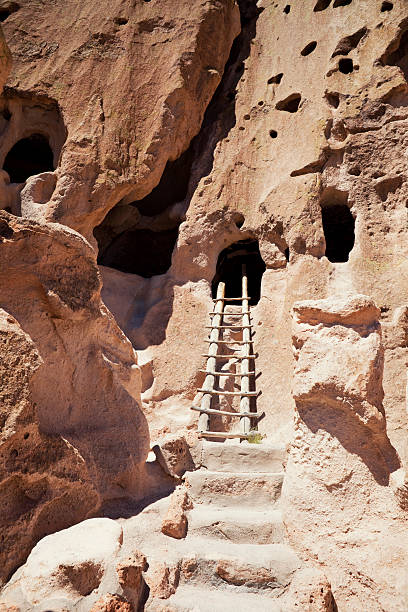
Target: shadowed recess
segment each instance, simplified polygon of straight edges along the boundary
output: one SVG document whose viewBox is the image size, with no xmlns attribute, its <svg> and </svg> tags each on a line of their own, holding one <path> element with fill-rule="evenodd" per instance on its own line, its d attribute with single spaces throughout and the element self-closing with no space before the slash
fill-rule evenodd
<svg viewBox="0 0 408 612">
<path fill-rule="evenodd" d="M 347 203 L 347 194 L 337 192 L 332 194 L 328 194 L 328 197 L 322 201 L 321 205 L 322 209 L 322 221 L 326 244 L 326 250 L 325 255 L 332 263 L 347 262 L 355 241 L 355 220 Z"/>
<path fill-rule="evenodd" d="M 335 57 L 339 55 L 347 55 L 351 51 L 357 47 L 360 42 L 366 35 L 368 31 L 366 27 L 361 28 L 353 34 L 342 38 L 337 45 L 331 57 Z"/>
<path fill-rule="evenodd" d="M 381 12 L 385 12 L 390 11 L 393 9 L 393 3 L 388 1 L 384 1 L 382 4 L 381 8 Z"/>
<path fill-rule="evenodd" d="M 260 254 L 258 241 L 250 239 L 237 242 L 224 249 L 219 255 L 215 275 L 212 284 L 212 294 L 215 299 L 219 282 L 225 282 L 225 297 L 240 297 L 242 294 L 242 264 L 246 264 L 248 280 L 248 292 L 251 299 L 249 304 L 253 305 L 257 304 L 260 298 L 262 276 L 266 268 L 265 264 Z"/>
<path fill-rule="evenodd" d="M 339 66 L 339 71 L 344 74 L 349 74 L 353 72 L 354 68 L 353 62 L 352 59 L 348 58 L 343 58 L 339 60 L 338 68 Z"/>
<path fill-rule="evenodd" d="M 0 22 L 4 22 L 10 15 L 14 13 L 20 9 L 20 5 L 18 3 L 14 2 L 10 1 L 12 2 L 5 2 L 0 8 Z"/>
<path fill-rule="evenodd" d="M 297 93 L 293 93 L 283 100 L 279 101 L 276 105 L 276 109 L 279 110 L 294 113 L 298 111 L 301 100 L 301 95 Z"/>
<path fill-rule="evenodd" d="M 328 8 L 331 2 L 331 0 L 318 0 L 313 10 L 316 12 L 322 11 Z"/>
<path fill-rule="evenodd" d="M 381 59 L 384 65 L 393 65 L 397 66 L 401 69 L 404 74 L 406 80 L 408 80 L 408 28 L 402 34 L 395 49 L 395 44 L 391 46 L 394 48 L 391 52 L 391 49 L 386 52 Z"/>
<path fill-rule="evenodd" d="M 316 49 L 317 45 L 317 41 L 312 41 L 304 47 L 301 53 L 302 56 L 306 56 L 313 52 Z"/>
<path fill-rule="evenodd" d="M 118 236 L 98 259 L 98 263 L 121 271 L 136 274 L 146 278 L 165 273 L 170 268 L 173 249 L 177 239 L 178 233 L 178 227 L 173 229 L 156 232 L 148 229 L 135 229 L 124 232 Z"/>
<path fill-rule="evenodd" d="M 194 157 L 194 139 L 188 149 L 178 158 L 174 161 L 168 162 L 163 173 L 159 184 L 144 199 L 133 202 L 132 205 L 137 207 L 141 214 L 147 216 L 154 216 L 162 212 L 167 208 L 176 202 L 183 201 L 187 194 L 192 164 Z"/>
<path fill-rule="evenodd" d="M 7 155 L 4 163 L 3 168 L 9 174 L 11 183 L 22 183 L 26 181 L 28 177 L 45 172 L 54 170 L 53 156 L 53 152 L 49 144 L 47 137 L 41 134 L 33 134 L 30 136 L 20 140 L 13 146 Z"/>
</svg>

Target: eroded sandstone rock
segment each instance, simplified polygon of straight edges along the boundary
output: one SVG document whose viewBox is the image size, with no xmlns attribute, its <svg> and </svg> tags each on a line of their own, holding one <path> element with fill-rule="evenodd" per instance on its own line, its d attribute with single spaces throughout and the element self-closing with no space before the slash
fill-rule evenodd
<svg viewBox="0 0 408 612">
<path fill-rule="evenodd" d="M 163 520 L 161 530 L 164 534 L 177 539 L 183 538 L 186 536 L 188 523 L 186 511 L 192 508 L 193 505 L 189 498 L 188 493 L 183 487 L 178 487 L 170 497 L 170 502 L 168 510 Z"/>
<path fill-rule="evenodd" d="M 303 557 L 316 559 L 331 583 L 337 606 L 347 609 L 362 609 L 366 606 L 378 611 L 385 607 L 403 610 L 404 596 L 399 587 L 404 581 L 402 569 L 406 561 L 396 564 L 391 559 L 406 559 L 406 516 L 398 506 L 391 484 L 391 475 L 400 469 L 400 460 L 387 435 L 382 402 L 382 379 L 383 369 L 381 331 L 378 321 L 379 313 L 373 301 L 364 296 L 351 296 L 335 299 L 297 303 L 294 307 L 293 339 L 295 356 L 295 365 L 293 389 L 296 404 L 295 431 L 282 492 L 284 519 L 289 539 Z M 329 590 L 322 585 L 324 598 L 320 597 L 315 601 L 322 609 L 330 603 Z M 393 525 L 388 522 L 387 516 L 393 516 Z M 310 520 L 312 528 L 306 526 Z"/>
<path fill-rule="evenodd" d="M 145 579 L 150 591 L 150 598 L 167 599 L 173 594 L 175 593 L 179 583 L 180 573 L 180 569 L 178 565 L 169 565 L 165 563 L 154 562 L 150 566 L 148 571 L 145 575 Z"/>
<path fill-rule="evenodd" d="M 106 573 L 108 565 L 120 550 L 122 539 L 122 528 L 111 519 L 90 519 L 63 531 L 43 538 L 33 549 L 25 565 L 17 571 L 5 590 L 2 599 L 7 603 L 28 604 L 33 606 L 54 600 L 66 600 L 68 605 L 74 604 L 103 587 L 103 581 L 109 579 Z"/>
<path fill-rule="evenodd" d="M 176 435 L 166 435 L 160 442 L 153 446 L 152 450 L 156 455 L 157 460 L 166 473 L 176 478 L 180 478 L 186 471 L 194 468 L 194 464 L 189 447 L 184 436 Z"/>
<path fill-rule="evenodd" d="M 0 227 L 1 291 L 0 303 L 3 308 L 1 320 L 2 350 L 2 444 L 0 448 L 0 503 L 3 507 L 1 530 L 3 539 L 2 580 L 24 561 L 32 546 L 43 536 L 78 522 L 97 510 L 102 500 L 126 491 L 137 493 L 143 485 L 140 474 L 148 449 L 147 425 L 140 409 L 140 380 L 135 353 L 106 310 L 99 298 L 100 282 L 92 249 L 78 234 L 61 226 L 46 226 L 16 219 L 6 213 L 1 213 Z"/>
</svg>

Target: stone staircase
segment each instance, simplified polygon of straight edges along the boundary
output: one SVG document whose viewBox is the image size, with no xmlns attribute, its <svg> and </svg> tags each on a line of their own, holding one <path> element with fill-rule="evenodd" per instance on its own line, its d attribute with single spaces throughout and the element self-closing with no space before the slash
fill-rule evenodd
<svg viewBox="0 0 408 612">
<path fill-rule="evenodd" d="M 164 563 L 168 565 L 172 583 L 164 598 L 156 588 L 151 588 L 144 610 L 155 612 L 202 612 L 251 611 L 286 612 L 292 609 L 287 598 L 293 576 L 303 565 L 286 540 L 280 509 L 280 495 L 284 475 L 285 449 L 261 444 L 238 443 L 234 441 L 220 443 L 203 441 L 201 453 L 201 468 L 185 474 L 185 482 L 193 507 L 188 513 L 188 532 L 186 538 L 180 540 L 172 539 L 159 532 L 161 519 L 168 505 L 168 500 L 160 500 L 149 506 L 135 518 L 134 525 L 139 530 L 140 540 L 130 525 L 126 538 L 146 554 L 150 568 L 145 580 L 152 586 L 150 571 Z M 147 529 L 150 537 L 146 542 Z"/>
</svg>

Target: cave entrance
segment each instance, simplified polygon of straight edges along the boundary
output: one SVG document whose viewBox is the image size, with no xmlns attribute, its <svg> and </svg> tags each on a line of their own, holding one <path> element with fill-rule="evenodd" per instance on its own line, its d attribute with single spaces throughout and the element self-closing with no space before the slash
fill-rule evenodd
<svg viewBox="0 0 408 612">
<path fill-rule="evenodd" d="M 355 220 L 348 205 L 343 203 L 335 203 L 331 204 L 326 204 L 322 206 L 322 221 L 326 244 L 326 250 L 325 254 L 329 261 L 336 263 L 347 262 L 355 241 Z"/>
<path fill-rule="evenodd" d="M 256 305 L 260 299 L 261 289 L 261 280 L 266 268 L 265 264 L 260 254 L 258 241 L 250 239 L 237 242 L 224 249 L 219 255 L 215 275 L 212 284 L 212 297 L 216 297 L 218 282 L 225 282 L 225 297 L 241 297 L 242 289 L 242 265 L 246 264 L 248 283 L 248 293 L 250 297 L 250 305 Z"/>
<path fill-rule="evenodd" d="M 11 183 L 23 183 L 31 176 L 45 172 L 54 170 L 53 153 L 47 137 L 41 134 L 34 134 L 20 140 L 11 148 L 4 161 L 3 169 L 9 174 Z"/>
<path fill-rule="evenodd" d="M 98 264 L 110 267 L 121 271 L 138 275 L 147 278 L 166 273 L 170 267 L 173 249 L 177 240 L 178 232 L 178 227 L 173 229 L 161 231 L 154 231 L 147 229 L 137 229 L 126 231 L 122 233 L 110 243 L 103 253 L 98 256 Z"/>
</svg>

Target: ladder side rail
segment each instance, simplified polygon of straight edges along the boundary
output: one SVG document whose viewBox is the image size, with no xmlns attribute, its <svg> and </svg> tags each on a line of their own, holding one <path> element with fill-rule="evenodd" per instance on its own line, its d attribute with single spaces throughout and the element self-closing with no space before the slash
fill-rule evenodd
<svg viewBox="0 0 408 612">
<path fill-rule="evenodd" d="M 250 412 L 250 374 L 250 361 L 249 357 L 251 349 L 251 334 L 249 326 L 250 324 L 250 319 L 248 314 L 249 310 L 248 283 L 246 265 L 242 264 L 242 325 L 244 326 L 242 334 L 243 342 L 242 349 L 241 372 L 243 375 L 241 378 L 241 389 L 240 412 L 247 414 Z M 240 420 L 240 432 L 245 435 L 249 434 L 251 422 L 248 416 L 242 416 Z"/>
<path fill-rule="evenodd" d="M 219 282 L 217 290 L 217 300 L 215 307 L 215 313 L 212 320 L 213 328 L 210 333 L 210 343 L 208 351 L 208 356 L 206 370 L 212 372 L 216 370 L 216 357 L 218 350 L 218 341 L 220 338 L 220 331 L 217 326 L 221 326 L 224 306 L 223 298 L 225 291 L 225 283 Z M 198 432 L 204 432 L 209 430 L 210 416 L 207 411 L 211 409 L 212 393 L 202 395 L 201 406 L 204 411 L 200 414 L 198 422 Z M 203 388 L 211 392 L 214 388 L 216 377 L 212 374 L 207 374 L 203 384 Z"/>
</svg>

